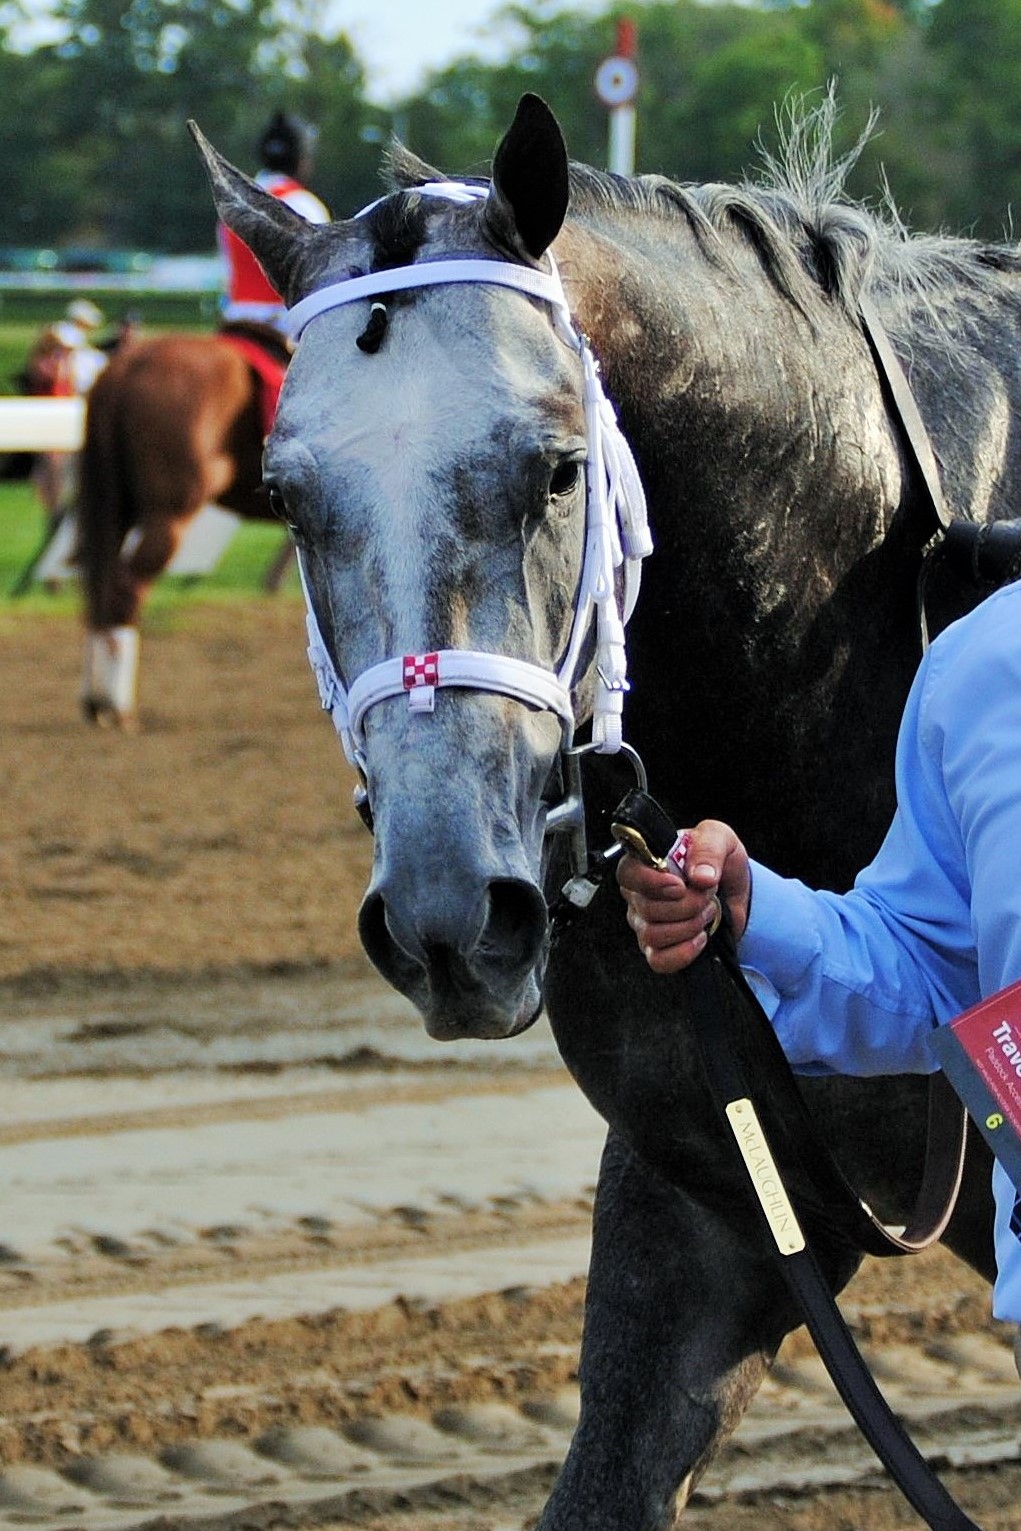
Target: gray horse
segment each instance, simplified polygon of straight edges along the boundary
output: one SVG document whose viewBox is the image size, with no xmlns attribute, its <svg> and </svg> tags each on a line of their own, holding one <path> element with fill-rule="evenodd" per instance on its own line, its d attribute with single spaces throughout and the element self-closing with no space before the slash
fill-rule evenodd
<svg viewBox="0 0 1021 1531">
<path fill-rule="evenodd" d="M 604 889 L 551 946 L 547 899 L 568 877 L 562 844 L 543 833 L 563 813 L 565 741 L 596 703 L 598 644 L 586 635 L 576 671 L 563 679 L 587 540 L 585 459 L 594 451 L 583 399 L 583 358 L 542 282 L 555 255 L 577 333 L 586 335 L 643 476 L 656 548 L 628 635 L 627 734 L 680 823 L 709 812 L 736 822 L 756 855 L 809 881 L 841 887 L 874 849 L 891 812 L 892 741 L 919 650 L 914 594 L 929 527 L 915 474 L 856 314 L 867 291 L 909 372 L 956 516 L 1003 519 L 1020 499 L 1021 264 L 1015 251 L 948 239 L 918 239 L 840 198 L 840 176 L 808 123 L 796 124 L 784 168 L 759 187 L 682 186 L 654 176 L 625 181 L 568 162 L 558 124 L 537 97 L 524 97 L 484 187 L 437 188 L 438 174 L 400 150 L 392 161 L 396 190 L 353 220 L 313 229 L 204 147 L 219 214 L 251 247 L 291 305 L 327 296 L 293 358 L 266 458 L 266 481 L 300 548 L 324 690 L 363 774 L 375 829 L 375 860 L 359 923 L 370 958 L 418 1006 L 435 1037 L 511 1037 L 545 1005 L 567 1065 L 611 1125 L 599 1179 L 581 1369 L 582 1419 L 540 1527 L 654 1531 L 669 1526 L 756 1390 L 782 1338 L 799 1320 L 749 1214 L 738 1168 L 707 1096 L 674 987 L 650 974 L 635 952 L 615 890 Z M 919 1175 L 925 1133 L 922 1080 L 806 1081 L 806 1094 L 853 1180 L 880 1214 L 901 1222 Z M 989 1159 L 979 1146 L 945 1242 L 986 1276 L 992 1271 Z M 602 749 L 584 761 L 590 834 L 597 842 L 628 774 Z M 538 276 L 537 296 L 449 272 L 449 262 L 483 260 Z M 839 1290 L 861 1257 L 822 1223 L 816 1245 L 829 1281 Z M 946 572 L 932 583 L 942 620 L 974 598 Z M 435 685 L 437 654 L 465 667 L 459 682 Z"/>
</svg>

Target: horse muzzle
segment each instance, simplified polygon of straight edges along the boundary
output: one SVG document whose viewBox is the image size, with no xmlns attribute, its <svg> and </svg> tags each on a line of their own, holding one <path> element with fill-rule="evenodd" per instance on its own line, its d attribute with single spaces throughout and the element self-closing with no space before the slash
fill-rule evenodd
<svg viewBox="0 0 1021 1531">
<path fill-rule="evenodd" d="M 541 1006 L 541 980 L 548 944 L 547 908 L 541 890 L 528 879 L 502 876 L 481 878 L 448 864 L 441 875 L 423 880 L 415 888 L 402 879 L 373 879 L 359 914 L 359 930 L 367 955 L 383 976 L 421 1011 L 428 1034 L 436 1040 L 455 1040 L 467 1037 L 501 1039 L 514 1035 L 535 1021 Z"/>
<path fill-rule="evenodd" d="M 375 968 L 419 1010 L 430 1036 L 440 1041 L 454 1041 L 469 1035 L 503 1039 L 531 1025 L 539 1013 L 548 936 L 545 901 L 539 887 L 526 877 L 489 876 L 460 862 L 451 851 L 436 868 L 421 867 L 421 876 L 409 877 L 406 872 L 373 876 L 358 918 L 361 941 Z"/>
</svg>

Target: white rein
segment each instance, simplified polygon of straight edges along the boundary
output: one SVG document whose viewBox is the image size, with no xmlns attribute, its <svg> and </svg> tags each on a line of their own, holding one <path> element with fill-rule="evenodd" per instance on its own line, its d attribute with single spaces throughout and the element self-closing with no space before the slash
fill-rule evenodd
<svg viewBox="0 0 1021 1531">
<path fill-rule="evenodd" d="M 596 684 L 592 723 L 593 746 L 601 753 L 617 753 L 622 747 L 622 712 L 627 680 L 624 628 L 637 600 L 642 559 L 652 551 L 644 493 L 637 467 L 600 380 L 599 367 L 584 336 L 575 328 L 555 263 L 550 255 L 550 273 L 513 264 L 482 259 L 445 259 L 353 277 L 312 293 L 289 310 L 288 329 L 295 342 L 314 319 L 340 306 L 392 292 L 436 284 L 483 283 L 513 288 L 550 305 L 557 335 L 580 355 L 583 372 L 587 442 L 585 551 L 572 630 L 563 659 L 556 673 L 510 656 L 456 649 L 401 656 L 372 666 L 345 689 L 320 632 L 300 554 L 298 565 L 306 601 L 310 659 L 324 709 L 330 712 L 349 761 L 364 770 L 363 723 L 367 710 L 383 699 L 407 693 L 411 710 L 424 714 L 433 711 L 437 685 L 495 691 L 557 714 L 564 724 L 565 747 L 572 743 L 575 722 L 571 693 L 578 680 L 586 639 L 594 619 Z M 463 202 L 485 197 L 485 187 L 436 182 L 419 188 L 422 193 Z M 623 615 L 617 609 L 615 571 L 624 565 Z"/>
</svg>

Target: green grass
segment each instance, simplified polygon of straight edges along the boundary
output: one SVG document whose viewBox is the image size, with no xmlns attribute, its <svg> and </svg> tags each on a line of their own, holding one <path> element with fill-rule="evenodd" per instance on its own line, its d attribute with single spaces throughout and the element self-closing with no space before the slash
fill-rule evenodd
<svg viewBox="0 0 1021 1531">
<path fill-rule="evenodd" d="M 215 295 L 180 293 L 137 293 L 80 292 L 9 289 L 0 289 L 0 395 L 16 393 L 15 379 L 22 370 L 31 348 L 43 327 L 61 318 L 72 297 L 84 296 L 96 301 L 111 328 L 126 311 L 135 312 L 141 317 L 143 335 L 168 330 L 188 330 L 211 331 L 215 326 L 217 310 Z"/>
<path fill-rule="evenodd" d="M 264 598 L 263 577 L 283 541 L 282 529 L 273 523 L 247 522 L 242 525 L 215 572 L 198 579 L 165 576 L 157 582 L 145 608 L 145 620 L 152 625 L 167 625 L 180 610 L 209 601 L 224 602 L 255 597 Z M 12 597 L 11 590 L 41 543 L 45 524 L 43 513 L 29 484 L 0 484 L 0 612 L 6 616 L 47 614 L 79 617 L 81 606 L 80 594 L 73 582 L 53 594 L 34 584 L 24 596 Z M 285 580 L 284 591 L 290 593 L 298 589 L 293 568 Z"/>
<path fill-rule="evenodd" d="M 100 288 L 33 288 L 0 287 L 0 327 L 12 324 L 27 325 L 33 330 L 60 317 L 72 299 L 86 298 L 96 303 L 112 325 L 127 311 L 138 313 L 144 324 L 178 328 L 210 327 L 216 320 L 218 308 L 217 294 L 147 290 L 114 291 Z"/>
</svg>

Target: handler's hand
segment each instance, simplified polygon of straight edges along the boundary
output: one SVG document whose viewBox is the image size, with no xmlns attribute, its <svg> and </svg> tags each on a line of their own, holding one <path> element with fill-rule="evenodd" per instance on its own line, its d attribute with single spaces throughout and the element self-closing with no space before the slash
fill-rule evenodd
<svg viewBox="0 0 1021 1531">
<path fill-rule="evenodd" d="M 618 885 L 628 906 L 627 920 L 651 969 L 660 974 L 682 970 L 692 963 L 708 942 L 708 929 L 718 914 L 718 900 L 724 901 L 736 940 L 743 934 L 747 922 L 751 888 L 749 860 L 744 847 L 729 825 L 708 819 L 691 831 L 685 857 L 683 879 L 648 867 L 632 854 L 623 855 L 617 870 Z"/>
</svg>

